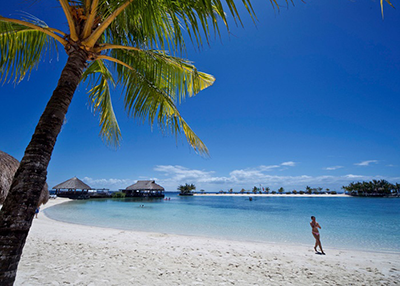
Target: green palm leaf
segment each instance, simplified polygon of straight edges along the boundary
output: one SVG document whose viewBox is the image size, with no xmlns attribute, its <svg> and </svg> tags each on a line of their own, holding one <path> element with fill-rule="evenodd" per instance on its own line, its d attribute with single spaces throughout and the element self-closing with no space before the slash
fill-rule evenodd
<svg viewBox="0 0 400 286">
<path fill-rule="evenodd" d="M 192 63 L 186 60 L 180 58 L 167 55 L 165 52 L 152 50 L 135 50 L 113 49 L 110 54 L 113 57 L 125 63 L 131 67 L 154 86 L 170 96 L 174 102 L 181 102 L 184 98 L 188 96 L 190 97 L 198 93 L 202 90 L 214 84 L 215 78 L 211 75 L 198 71 Z"/>
<path fill-rule="evenodd" d="M 202 45 L 202 38 L 205 37 L 207 41 L 212 31 L 219 34 L 218 25 L 222 23 L 228 28 L 228 21 L 224 6 L 228 9 L 235 22 L 237 21 L 241 22 L 235 1 L 231 0 L 222 1 L 218 0 L 188 1 L 154 0 L 150 1 L 140 0 L 135 0 L 114 20 L 105 32 L 106 42 L 143 48 L 159 49 L 173 51 L 180 51 L 185 48 L 183 32 L 189 33 L 190 39 L 198 45 Z M 113 0 L 105 1 L 99 1 L 99 13 L 104 19 L 108 16 L 120 6 L 128 1 Z M 249 0 L 241 0 L 252 17 L 254 13 Z"/>
<path fill-rule="evenodd" d="M 89 91 L 89 99 L 94 113 L 99 113 L 100 119 L 100 125 L 101 129 L 100 133 L 103 140 L 108 143 L 117 146 L 120 140 L 121 134 L 113 108 L 111 99 L 109 82 L 113 85 L 115 84 L 110 72 L 101 60 L 96 60 L 91 63 L 85 71 L 82 77 L 82 81 L 86 81 L 88 78 L 88 86 L 92 87 Z"/>
<path fill-rule="evenodd" d="M 118 82 L 125 88 L 125 106 L 130 116 L 137 118 L 143 122 L 147 119 L 152 125 L 156 120 L 158 125 L 163 132 L 169 131 L 174 134 L 184 133 L 190 145 L 196 150 L 206 155 L 209 152 L 204 144 L 197 136 L 183 119 L 178 111 L 175 103 L 182 100 L 187 96 L 191 96 L 197 93 L 201 90 L 209 86 L 214 82 L 214 78 L 207 74 L 199 72 L 187 61 L 154 51 L 138 51 L 112 50 L 112 56 L 130 66 L 132 70 L 122 65 L 116 65 L 116 70 L 118 74 Z"/>
<path fill-rule="evenodd" d="M 56 49 L 56 42 L 50 37 L 44 33 L 18 24 L 0 21 L 0 79 L 5 81 L 9 78 L 14 78 L 13 81 L 17 83 L 19 82 L 36 67 L 47 50 L 49 50 L 54 46 Z"/>
</svg>

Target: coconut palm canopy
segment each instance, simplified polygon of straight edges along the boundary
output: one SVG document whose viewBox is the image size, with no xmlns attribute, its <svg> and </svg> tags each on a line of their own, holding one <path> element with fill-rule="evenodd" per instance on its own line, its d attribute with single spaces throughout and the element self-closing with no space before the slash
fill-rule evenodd
<svg viewBox="0 0 400 286">
<path fill-rule="evenodd" d="M 0 204 L 3 203 L 8 193 L 15 173 L 19 165 L 19 161 L 13 157 L 4 152 L 0 150 Z M 48 185 L 46 183 L 42 190 L 39 202 L 39 205 L 47 203 L 49 199 Z"/>
<path fill-rule="evenodd" d="M 219 34 L 218 24 L 227 25 L 226 13 L 220 0 L 196 1 L 174 1 L 156 0 L 152 1 L 116 0 L 58 0 L 65 15 L 69 30 L 63 31 L 49 25 L 35 17 L 26 17 L 22 20 L 0 16 L 0 79 L 10 79 L 19 82 L 39 64 L 46 50 L 54 49 L 56 45 L 62 45 L 74 64 L 80 63 L 73 70 L 84 70 L 84 74 L 79 74 L 77 80 L 89 84 L 89 101 L 94 112 L 99 114 L 101 136 L 108 143 L 118 145 L 121 134 L 112 105 L 111 91 L 116 84 L 123 86 L 125 107 L 129 115 L 137 118 L 141 122 L 157 123 L 162 131 L 177 135 L 183 133 L 192 147 L 201 154 L 208 154 L 207 148 L 181 116 L 176 105 L 186 98 L 194 95 L 213 84 L 214 76 L 198 71 L 190 61 L 175 56 L 185 50 L 184 34 L 187 33 L 193 42 L 199 46 L 203 44 L 202 37 L 209 38 L 212 30 Z M 236 21 L 241 21 L 234 0 L 225 0 L 227 7 Z M 241 0 L 251 15 L 252 9 L 249 0 Z"/>
<path fill-rule="evenodd" d="M 63 10 L 67 23 L 60 29 L 49 26 L 43 21 L 33 16 L 20 20 L 0 16 L 0 79 L 5 82 L 12 79 L 16 83 L 20 81 L 42 62 L 45 53 L 59 44 L 67 52 L 68 58 L 57 85 L 44 110 L 14 178 L 18 184 L 13 184 L 0 213 L 0 246 L 0 281 L 5 285 L 13 285 L 17 268 L 34 215 L 42 188 L 46 180 L 48 166 L 58 136 L 64 123 L 65 117 L 79 83 L 86 82 L 89 86 L 89 102 L 99 117 L 102 139 L 112 144 L 119 144 L 120 130 L 112 106 L 111 91 L 116 84 L 122 86 L 125 108 L 128 114 L 144 123 L 157 124 L 163 132 L 179 135 L 184 134 L 189 144 L 199 153 L 208 154 L 206 146 L 183 119 L 177 108 L 177 104 L 213 84 L 214 78 L 210 75 L 200 72 L 187 60 L 175 56 L 185 50 L 185 33 L 199 46 L 211 36 L 211 31 L 219 32 L 219 25 L 227 25 L 227 14 L 240 21 L 238 11 L 234 0 L 173 1 L 166 0 L 58 0 L 59 8 Z M 243 4 L 252 15 L 250 0 L 242 0 Z M 45 5 L 54 5 L 46 1 L 33 1 L 27 1 Z"/>
<path fill-rule="evenodd" d="M 140 180 L 136 183 L 127 187 L 126 190 L 159 190 L 164 191 L 164 188 L 157 184 L 156 184 L 154 180 Z"/>
<path fill-rule="evenodd" d="M 82 181 L 76 177 L 74 177 L 53 187 L 53 189 L 71 189 L 75 190 L 77 189 L 84 190 L 88 190 L 93 189 L 88 185 L 86 184 Z"/>
</svg>

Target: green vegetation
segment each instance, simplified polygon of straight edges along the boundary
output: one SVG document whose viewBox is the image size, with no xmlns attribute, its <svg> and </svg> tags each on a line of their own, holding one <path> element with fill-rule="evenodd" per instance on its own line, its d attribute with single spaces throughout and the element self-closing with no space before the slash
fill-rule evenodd
<svg viewBox="0 0 400 286">
<path fill-rule="evenodd" d="M 347 186 L 341 187 L 349 194 L 355 196 L 399 196 L 400 192 L 400 184 L 398 183 L 392 184 L 385 180 L 373 180 L 368 182 L 362 181 L 364 182 L 351 183 Z"/>
<path fill-rule="evenodd" d="M 118 191 L 120 192 L 115 192 L 112 194 L 112 198 L 125 198 L 125 193 Z"/>
<path fill-rule="evenodd" d="M 197 189 L 196 188 L 194 184 L 190 184 L 190 185 L 186 183 L 187 184 L 178 186 L 177 190 L 181 191 L 180 192 L 180 195 L 191 195 L 193 190 Z"/>
<path fill-rule="evenodd" d="M 275 191 L 271 191 L 270 187 L 257 188 L 255 185 L 251 190 L 247 190 L 243 188 L 238 192 L 235 193 L 232 188 L 227 190 L 228 191 L 221 190 L 217 193 L 222 194 L 256 194 L 281 194 L 288 194 L 286 195 L 295 194 L 311 194 L 309 195 L 316 194 L 314 195 L 323 194 L 330 194 L 334 195 L 338 193 L 336 191 L 332 191 L 328 188 L 324 189 L 320 187 L 313 188 L 309 186 L 306 186 L 305 191 L 301 190 L 285 191 L 286 190 L 282 187 L 281 187 Z M 205 191 L 200 191 L 203 192 Z"/>
<path fill-rule="evenodd" d="M 221 35 L 220 25 L 228 27 L 228 17 L 237 23 L 242 23 L 235 0 L 174 1 L 158 0 L 58 0 L 59 4 L 54 7 L 61 9 L 65 17 L 65 25 L 59 29 L 49 26 L 42 20 L 30 15 L 21 20 L 0 16 L 0 79 L 4 82 L 19 83 L 41 63 L 46 52 L 53 49 L 66 52 L 68 58 L 57 85 L 35 129 L 34 133 L 22 159 L 10 190 L 0 214 L 0 263 L 0 281 L 5 285 L 13 285 L 18 264 L 38 204 L 41 191 L 46 181 L 47 168 L 58 136 L 64 123 L 66 114 L 78 85 L 83 82 L 87 84 L 89 102 L 93 111 L 99 115 L 100 134 L 103 140 L 117 147 L 121 134 L 112 105 L 111 92 L 117 84 L 122 86 L 122 96 L 127 113 L 139 121 L 157 125 L 164 133 L 183 134 L 191 147 L 201 154 L 208 154 L 208 149 L 180 115 L 176 106 L 186 98 L 193 96 L 214 83 L 214 76 L 198 71 L 188 60 L 175 57 L 185 52 L 186 38 L 199 48 L 214 35 Z M 250 0 L 243 0 L 244 11 L 255 18 Z M 37 4 L 50 5 L 47 1 L 28 1 L 27 5 Z M 276 1 L 271 1 L 272 6 L 280 9 Z"/>
</svg>

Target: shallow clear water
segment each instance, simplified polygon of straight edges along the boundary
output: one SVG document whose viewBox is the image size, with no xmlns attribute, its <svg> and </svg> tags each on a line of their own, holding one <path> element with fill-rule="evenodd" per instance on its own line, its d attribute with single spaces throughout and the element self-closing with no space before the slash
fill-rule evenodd
<svg viewBox="0 0 400 286">
<path fill-rule="evenodd" d="M 171 197 L 171 201 L 156 200 L 110 199 L 74 201 L 52 207 L 45 210 L 46 214 L 53 219 L 80 224 L 131 230 L 222 238 L 234 240 L 259 241 L 300 244 L 314 244 L 314 239 L 311 234 L 310 221 L 310 216 L 314 214 L 321 226 L 321 240 L 324 247 L 381 251 L 400 252 L 400 199 L 339 197 L 333 198 L 282 197 L 254 197 L 252 202 L 247 197 L 223 196 L 205 196 L 183 197 L 166 193 Z"/>
</svg>

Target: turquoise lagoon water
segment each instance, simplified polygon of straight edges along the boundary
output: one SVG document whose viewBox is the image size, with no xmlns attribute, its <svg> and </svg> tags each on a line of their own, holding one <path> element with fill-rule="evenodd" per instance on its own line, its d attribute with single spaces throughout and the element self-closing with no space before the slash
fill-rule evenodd
<svg viewBox="0 0 400 286">
<path fill-rule="evenodd" d="M 172 199 L 168 201 L 157 200 L 109 199 L 74 201 L 48 208 L 44 211 L 51 218 L 67 222 L 79 224 L 130 230 L 210 237 L 234 240 L 312 245 L 314 241 L 309 224 L 311 215 L 315 216 L 322 227 L 321 234 L 321 240 L 324 247 L 377 251 L 400 252 L 400 199 L 343 197 L 327 198 L 287 197 L 283 196 L 269 197 L 253 197 L 252 201 L 245 197 L 240 196 L 203 196 L 183 197 L 166 193 Z"/>
</svg>

